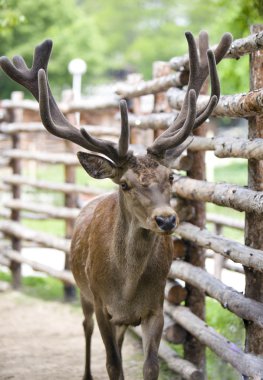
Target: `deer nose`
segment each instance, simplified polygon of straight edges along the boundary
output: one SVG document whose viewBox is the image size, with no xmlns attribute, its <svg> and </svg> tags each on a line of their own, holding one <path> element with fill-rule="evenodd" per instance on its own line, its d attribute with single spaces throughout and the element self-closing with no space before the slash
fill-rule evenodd
<svg viewBox="0 0 263 380">
<path fill-rule="evenodd" d="M 176 222 L 176 218 L 175 215 L 171 215 L 173 216 L 166 217 L 160 216 L 156 216 L 155 219 L 158 226 L 164 231 L 168 231 L 172 230 L 175 226 Z"/>
</svg>

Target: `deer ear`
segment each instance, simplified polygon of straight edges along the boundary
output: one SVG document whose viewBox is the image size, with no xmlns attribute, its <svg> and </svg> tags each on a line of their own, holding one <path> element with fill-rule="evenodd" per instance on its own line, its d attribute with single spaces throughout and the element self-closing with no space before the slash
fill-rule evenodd
<svg viewBox="0 0 263 380">
<path fill-rule="evenodd" d="M 112 179 L 116 177 L 117 171 L 117 167 L 110 161 L 103 157 L 83 152 L 78 152 L 77 155 L 80 162 L 82 166 L 89 175 L 94 178 L 99 179 L 110 178 Z"/>
</svg>

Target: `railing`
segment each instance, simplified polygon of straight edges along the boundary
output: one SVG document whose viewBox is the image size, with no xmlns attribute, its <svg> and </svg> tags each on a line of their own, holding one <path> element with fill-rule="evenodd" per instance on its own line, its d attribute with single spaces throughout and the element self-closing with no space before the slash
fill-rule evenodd
<svg viewBox="0 0 263 380">
<path fill-rule="evenodd" d="M 256 84 L 249 93 L 222 97 L 214 112 L 215 117 L 227 116 L 249 118 L 249 139 L 222 137 L 209 138 L 204 135 L 196 135 L 186 155 L 176 161 L 173 166 L 187 174 L 177 173 L 173 189 L 175 198 L 174 203 L 182 221 L 176 232 L 174 260 L 170 272 L 165 293 L 165 309 L 166 317 L 164 336 L 170 340 L 184 345 L 184 359 L 178 357 L 163 339 L 159 353 L 167 362 L 168 366 L 186 379 L 205 379 L 204 348 L 208 347 L 246 378 L 259 379 L 263 377 L 263 298 L 263 240 L 262 228 L 263 196 L 263 174 L 260 163 L 263 157 L 263 140 L 259 130 L 262 125 L 262 107 L 263 81 L 254 73 L 251 80 Z M 4 176 L 2 186 L 4 192 L 8 185 L 13 197 L 5 202 L 5 207 L 11 211 L 9 221 L 5 210 L 1 213 L 6 219 L 0 222 L 0 231 L 11 238 L 11 249 L 2 251 L 0 262 L 11 267 L 14 286 L 19 286 L 20 263 L 26 263 L 32 267 L 62 280 L 69 287 L 69 296 L 74 282 L 67 263 L 65 271 L 58 271 L 24 258 L 20 253 L 23 241 L 30 241 L 43 246 L 56 248 L 65 252 L 68 258 L 72 222 L 78 213 L 75 195 L 80 193 L 92 196 L 100 191 L 87 188 L 75 183 L 75 168 L 78 161 L 73 153 L 34 152 L 21 149 L 21 133 L 46 133 L 40 124 L 23 124 L 21 117 L 21 109 L 37 110 L 36 104 L 14 99 L 2 104 L 13 123 L 2 123 L 0 130 L 12 140 L 12 148 L 4 151 L 3 159 L 11 164 L 12 174 Z M 160 130 L 167 128 L 171 119 L 175 117 L 181 105 L 183 93 L 173 86 L 183 87 L 188 77 L 187 67 L 188 57 L 173 58 L 171 62 L 155 64 L 156 74 L 152 81 L 121 85 L 117 91 L 119 96 L 130 99 L 130 122 L 132 129 L 132 143 L 138 142 L 138 132 L 152 129 L 152 137 L 157 136 Z M 246 335 L 245 352 L 206 324 L 203 320 L 205 316 L 205 295 L 217 300 L 221 305 L 245 321 Z M 204 151 L 213 151 L 218 158 L 246 158 L 249 164 L 249 183 L 247 187 L 230 184 L 214 183 L 205 181 Z M 240 211 L 246 214 L 245 245 L 220 235 L 224 225 L 244 231 L 244 222 L 207 214 L 207 221 L 216 225 L 216 232 L 205 230 L 205 202 Z M 39 213 L 49 218 L 59 218 L 66 221 L 65 239 L 28 229 L 21 224 L 21 210 L 33 213 Z M 21 163 L 28 160 L 50 164 L 59 163 L 64 166 L 65 183 L 52 183 L 29 178 L 21 173 Z M 245 39 L 234 41 L 228 54 L 229 58 L 253 52 L 251 62 L 254 72 L 263 63 L 263 33 L 261 28 Z M 61 192 L 65 198 L 64 207 L 36 204 L 22 199 L 23 186 L 50 191 Z M 222 268 L 243 272 L 239 265 L 243 264 L 246 280 L 246 290 L 244 295 L 227 286 L 219 279 Z M 90 112 L 97 107 L 107 112 L 109 106 L 117 112 L 117 102 L 92 107 L 85 104 L 64 107 L 65 112 Z M 154 95 L 153 112 L 146 114 L 140 114 L 140 97 L 148 94 Z M 217 271 L 217 278 L 205 271 L 205 258 L 213 256 L 221 269 Z M 94 126 L 86 126 L 94 134 L 117 136 L 118 129 Z M 185 287 L 177 283 L 176 279 L 183 280 Z M 186 306 L 178 306 L 184 300 Z M 239 263 L 237 267 L 229 262 Z M 198 106 L 202 107 L 202 97 Z M 178 70 L 172 74 L 172 69 Z"/>
</svg>

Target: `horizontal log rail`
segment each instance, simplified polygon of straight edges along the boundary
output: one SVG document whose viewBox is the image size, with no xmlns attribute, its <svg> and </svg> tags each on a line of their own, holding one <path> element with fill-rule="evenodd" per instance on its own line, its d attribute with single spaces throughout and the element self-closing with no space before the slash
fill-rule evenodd
<svg viewBox="0 0 263 380">
<path fill-rule="evenodd" d="M 150 94 L 155 94 L 159 92 L 163 92 L 167 90 L 172 87 L 182 87 L 188 84 L 188 74 L 186 73 L 180 72 L 178 73 L 172 74 L 147 81 L 143 81 L 143 80 L 138 83 L 131 85 L 133 84 L 122 83 L 118 85 L 115 91 L 120 96 L 124 98 L 130 98 L 142 96 Z"/>
<path fill-rule="evenodd" d="M 258 271 L 263 272 L 263 252 L 260 250 L 254 249 L 243 245 L 230 239 L 214 234 L 206 230 L 202 230 L 198 227 L 186 222 L 182 222 L 176 230 L 176 234 L 186 240 L 191 241 L 207 249 L 211 249 L 215 252 L 220 254 L 229 259 L 233 261 L 241 264 L 249 268 L 253 268 Z"/>
<path fill-rule="evenodd" d="M 189 361 L 184 359 L 180 358 L 173 349 L 169 347 L 168 343 L 163 339 L 161 339 L 160 345 L 158 353 L 159 357 L 163 359 L 166 363 L 169 369 L 175 372 L 180 374 L 184 379 L 189 380 L 203 380 L 204 378 L 202 372 L 195 366 Z M 142 334 L 141 327 L 137 326 L 138 327 L 129 327 L 138 337 L 142 338 Z"/>
<path fill-rule="evenodd" d="M 3 202 L 4 206 L 13 210 L 25 210 L 44 215 L 51 218 L 58 219 L 76 219 L 80 212 L 80 208 L 73 208 L 53 206 L 48 204 L 32 203 L 34 202 L 25 201 L 18 199 L 12 199 Z"/>
<path fill-rule="evenodd" d="M 60 164 L 76 166 L 80 164 L 76 155 L 71 153 L 54 153 L 35 151 L 18 150 L 20 149 L 13 150 L 11 149 L 3 152 L 3 156 L 10 159 L 14 159 L 12 158 L 18 159 L 33 160 L 39 162 L 51 164 Z"/>
<path fill-rule="evenodd" d="M 178 278 L 199 289 L 206 293 L 206 294 L 220 302 L 223 307 L 228 309 L 241 318 L 246 320 L 255 322 L 259 326 L 263 327 L 263 304 L 254 300 L 247 298 L 235 290 L 227 286 L 213 276 L 202 269 L 194 266 L 186 262 L 175 260 L 172 265 L 169 273 L 169 277 Z"/>
<path fill-rule="evenodd" d="M 3 258 L 11 260 L 22 264 L 26 264 L 32 268 L 33 270 L 41 272 L 60 280 L 66 283 L 70 284 L 75 285 L 75 282 L 73 276 L 71 272 L 66 270 L 62 271 L 56 270 L 50 267 L 32 260 L 26 258 L 18 252 L 10 250 L 11 251 L 0 251 L 0 256 L 4 257 Z"/>
<path fill-rule="evenodd" d="M 61 192 L 65 194 L 73 194 L 71 193 L 85 194 L 90 196 L 94 196 L 104 194 L 105 190 L 97 188 L 86 186 L 68 183 L 52 183 L 47 181 L 41 180 L 36 180 L 25 177 L 18 175 L 13 175 L 11 176 L 7 176 L 3 178 L 3 182 L 10 185 L 24 185 L 40 189 L 53 191 L 57 192 Z"/>
<path fill-rule="evenodd" d="M 241 374 L 247 376 L 251 376 L 255 379 L 261 379 L 263 376 L 263 359 L 253 355 L 245 353 L 236 345 L 218 333 L 211 327 L 191 312 L 188 308 L 181 306 L 173 307 L 165 301 L 165 311 L 178 323 L 197 339 L 202 343 L 208 347 L 224 360 L 229 363 Z"/>
<path fill-rule="evenodd" d="M 154 130 L 161 129 L 167 129 L 172 121 L 178 116 L 178 113 L 179 112 L 175 111 L 171 113 L 154 113 L 147 115 L 143 115 L 133 114 L 131 113 L 128 115 L 129 119 L 129 124 L 132 128 L 136 128 L 144 130 L 150 129 Z"/>
<path fill-rule="evenodd" d="M 222 158 L 239 158 L 250 159 L 263 160 L 263 139 L 259 138 L 251 140 L 246 139 L 242 138 L 238 138 L 223 136 L 225 137 L 214 137 L 210 138 L 194 136 L 196 137 L 193 140 L 188 149 L 194 152 L 201 151 L 207 151 L 205 150 L 215 151 L 215 156 Z"/>
<path fill-rule="evenodd" d="M 250 35 L 244 38 L 234 40 L 231 45 L 227 53 L 224 58 L 232 58 L 237 59 L 243 56 L 262 49 L 263 47 L 263 31 L 255 34 Z M 187 53 L 186 55 L 179 57 L 175 57 L 170 60 L 170 67 L 174 70 L 178 71 L 189 70 L 189 57 Z M 213 47 L 214 50 L 217 47 Z"/>
<path fill-rule="evenodd" d="M 119 105 L 119 101 L 117 97 L 116 98 L 102 99 L 104 98 L 98 99 L 84 99 L 77 101 L 72 101 L 68 103 L 62 102 L 58 103 L 59 108 L 64 114 L 78 112 L 94 112 L 99 111 L 106 110 L 110 108 L 114 108 L 118 109 Z M 32 111 L 39 112 L 39 107 L 36 101 L 25 99 L 20 100 L 2 100 L 0 103 L 0 107 L 6 109 L 10 110 L 19 108 L 19 109 Z"/>
<path fill-rule="evenodd" d="M 228 270 L 242 274 L 244 274 L 244 270 L 242 266 L 236 265 L 231 262 L 227 261 L 223 263 L 223 268 L 227 270 Z"/>
<path fill-rule="evenodd" d="M 43 246 L 56 249 L 63 251 L 68 254 L 70 250 L 70 240 L 61 238 L 45 233 L 33 230 L 20 224 L 21 223 L 10 221 L 0 221 L 0 231 L 7 235 L 15 237 L 22 240 L 33 241 Z"/>
<path fill-rule="evenodd" d="M 38 122 L 21 122 L 17 123 L 4 123 L 0 124 L 0 133 L 11 135 L 13 134 L 22 133 L 42 132 L 47 133 L 47 132 L 42 123 Z M 112 127 L 96 125 L 80 125 L 85 129 L 94 136 L 100 137 L 103 136 L 109 136 L 118 137 L 120 133 L 119 127 Z"/>
<path fill-rule="evenodd" d="M 254 212 L 258 214 L 263 213 L 263 191 L 254 191 L 237 185 L 221 183 L 215 183 L 192 179 L 185 176 L 174 175 L 173 191 L 175 195 L 186 199 L 198 201 L 210 202 L 220 206 L 232 208 L 238 211 Z"/>
<path fill-rule="evenodd" d="M 219 225 L 224 227 L 228 227 L 240 230 L 244 230 L 245 226 L 245 225 L 244 221 L 239 220 L 232 218 L 227 217 L 216 214 L 211 213 L 207 213 L 206 216 L 206 221 L 211 223 Z"/>
<path fill-rule="evenodd" d="M 223 116 L 235 118 L 239 117 L 243 117 L 243 118 L 255 116 L 263 113 L 263 89 L 259 89 L 243 94 L 228 95 L 224 95 L 220 96 L 219 102 L 213 111 L 212 116 L 223 117 Z M 169 105 L 177 110 L 181 109 L 185 95 L 185 91 L 177 88 L 172 88 L 167 93 Z M 205 95 L 199 95 L 197 102 L 197 109 L 200 110 L 208 103 L 209 97 Z"/>
<path fill-rule="evenodd" d="M 188 54 L 180 57 L 175 57 L 170 60 L 170 67 L 174 70 L 179 72 L 175 74 L 172 74 L 148 81 L 142 81 L 133 85 L 121 84 L 116 88 L 116 93 L 121 96 L 127 98 L 137 97 L 149 94 L 153 94 L 164 91 L 172 87 L 182 87 L 187 84 L 188 79 L 185 71 L 189 71 L 189 57 Z M 239 58 L 244 55 L 263 48 L 263 34 L 261 31 L 260 33 L 252 35 L 242 39 L 238 39 L 232 42 L 231 46 L 225 58 Z"/>
</svg>

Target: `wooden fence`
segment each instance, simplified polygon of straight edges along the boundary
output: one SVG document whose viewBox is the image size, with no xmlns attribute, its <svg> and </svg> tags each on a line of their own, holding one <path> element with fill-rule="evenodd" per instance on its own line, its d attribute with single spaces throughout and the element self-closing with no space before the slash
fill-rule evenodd
<svg viewBox="0 0 263 380">
<path fill-rule="evenodd" d="M 175 252 L 165 292 L 165 323 L 164 338 L 161 343 L 160 354 L 171 369 L 180 374 L 183 379 L 205 379 L 205 347 L 208 347 L 226 362 L 232 365 L 245 378 L 259 380 L 263 378 L 263 220 L 263 139 L 262 135 L 263 119 L 262 113 L 263 107 L 263 26 L 254 26 L 251 36 L 233 42 L 226 58 L 238 58 L 245 54 L 250 54 L 251 75 L 251 91 L 246 94 L 237 94 L 230 96 L 222 96 L 214 112 L 214 117 L 241 117 L 249 120 L 248 138 L 230 138 L 227 133 L 222 137 L 209 138 L 205 136 L 205 128 L 201 128 L 185 155 L 173 163 L 177 170 L 173 189 L 175 197 L 174 204 L 181 218 L 174 242 Z M 90 197 L 102 191 L 82 186 L 76 183 L 75 169 L 78 162 L 70 144 L 66 144 L 67 152 L 47 152 L 22 149 L 21 135 L 37 133 L 38 142 L 46 132 L 40 123 L 23 123 L 22 112 L 29 109 L 34 113 L 38 108 L 36 103 L 14 98 L 9 101 L 3 101 L 1 105 L 5 112 L 5 119 L 0 126 L 0 130 L 11 142 L 11 146 L 3 152 L 1 165 L 10 165 L 12 174 L 4 174 L 1 188 L 5 194 L 9 192 L 12 196 L 4 202 L 5 208 L 1 212 L 0 231 L 11 239 L 10 249 L 1 249 L 0 263 L 11 267 L 14 287 L 19 287 L 21 263 L 26 263 L 34 269 L 58 278 L 64 282 L 66 295 L 71 298 L 74 281 L 68 266 L 68 257 L 73 221 L 78 213 L 76 195 L 81 193 Z M 132 143 L 137 143 L 138 135 L 141 131 L 152 130 L 152 137 L 156 137 L 176 115 L 181 105 L 184 94 L 182 88 L 187 83 L 188 73 L 188 56 L 174 58 L 169 62 L 160 62 L 154 64 L 154 78 L 150 81 L 140 81 L 136 83 L 125 83 L 117 88 L 118 97 L 129 99 L 130 119 L 132 130 Z M 244 321 L 246 336 L 244 351 L 205 323 L 205 296 L 211 297 Z M 244 158 L 248 160 L 248 186 L 239 186 L 235 184 L 206 182 L 205 177 L 205 151 L 213 151 L 218 158 Z M 65 251 L 66 262 L 64 271 L 58 271 L 23 257 L 20 253 L 24 241 Z M 21 221 L 21 211 L 44 215 L 48 218 L 65 219 L 66 227 L 64 238 L 26 228 Z M 22 173 L 21 162 L 33 161 L 52 165 L 59 162 L 64 168 L 64 183 L 51 183 L 30 178 Z M 219 279 L 205 271 L 205 257 L 216 256 L 216 265 L 224 265 L 227 269 L 243 272 L 246 280 L 245 294 L 242 294 L 227 286 Z M 22 196 L 24 186 L 47 191 L 61 192 L 64 196 L 64 208 L 25 201 Z M 209 214 L 207 220 L 217 225 L 217 233 L 205 229 L 206 223 L 205 202 L 240 211 L 245 214 L 245 223 Z M 66 115 L 73 112 L 90 113 L 98 111 L 112 114 L 117 111 L 118 101 L 117 97 L 115 101 L 91 106 L 87 103 L 60 105 Z M 245 245 L 220 235 L 222 226 L 229 226 L 244 231 Z M 87 125 L 87 129 L 94 135 L 108 135 L 116 137 L 119 129 Z M 153 94 L 153 108 L 150 114 L 141 114 L 141 96 Z M 184 347 L 184 358 L 180 358 L 168 345 L 165 338 L 176 343 L 182 343 Z M 198 102 L 200 108 L 206 99 L 204 94 Z M 243 265 L 244 270 L 237 267 L 228 261 Z M 180 306 L 181 301 L 185 301 L 185 306 Z M 226 262 L 218 258 L 227 258 Z M 178 285 L 176 278 L 182 281 Z M 141 334 L 136 327 L 136 333 Z"/>
</svg>

